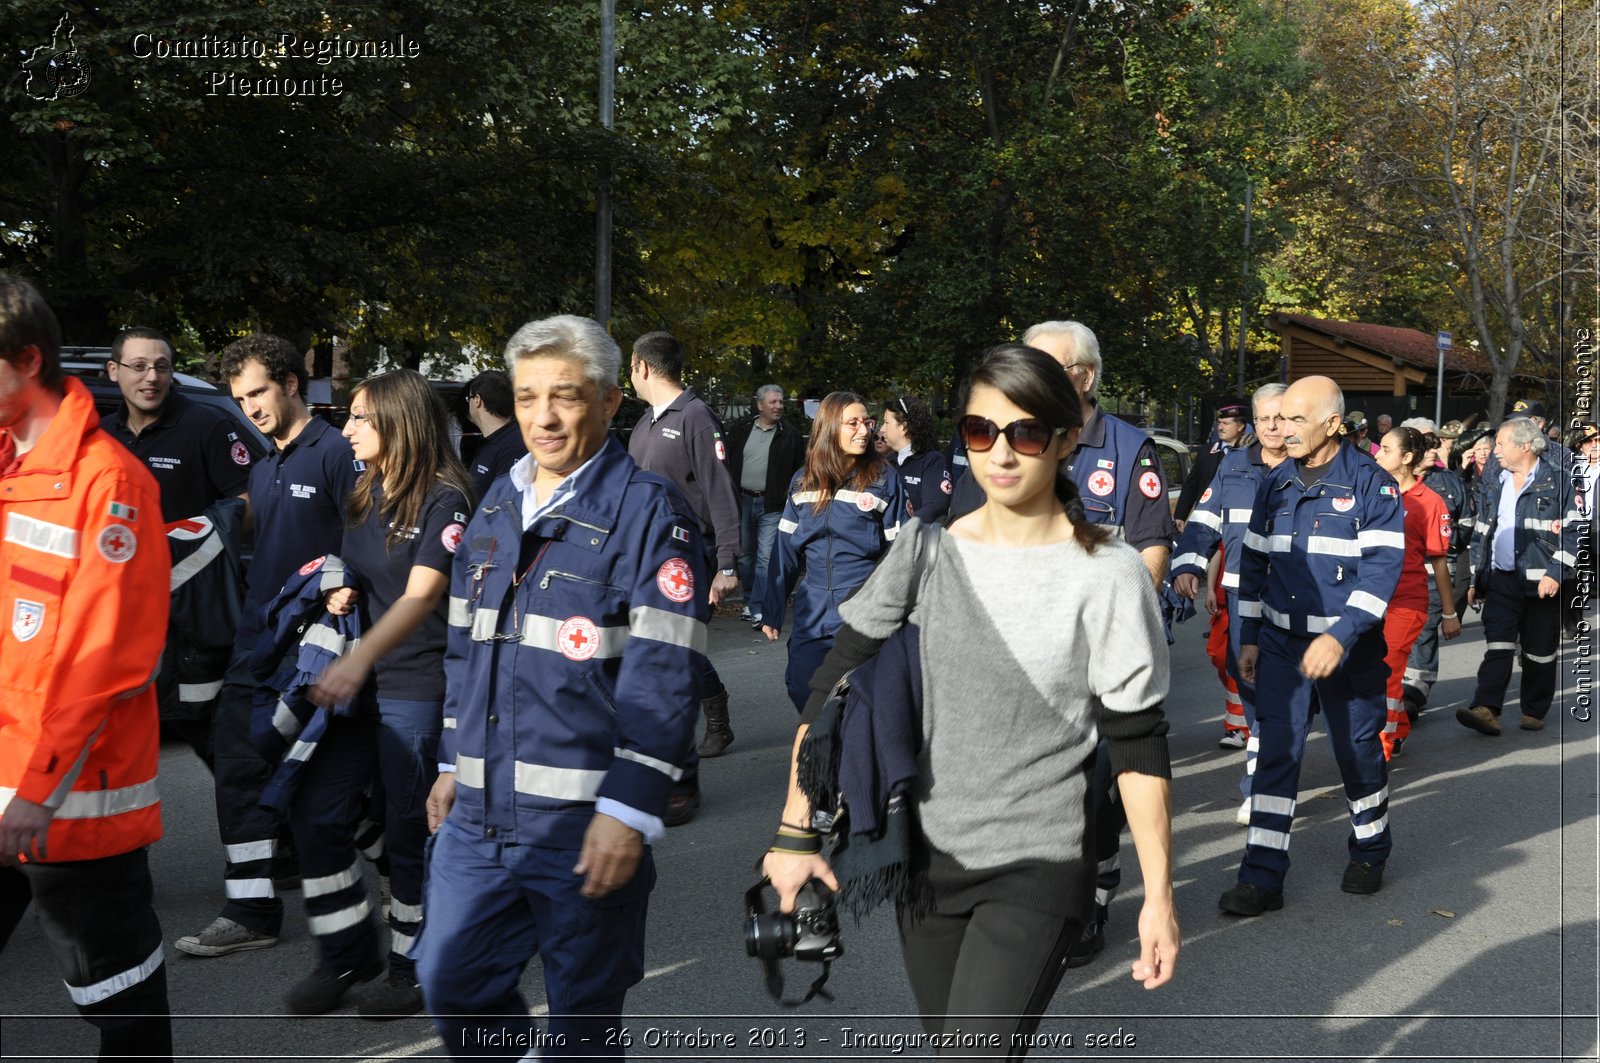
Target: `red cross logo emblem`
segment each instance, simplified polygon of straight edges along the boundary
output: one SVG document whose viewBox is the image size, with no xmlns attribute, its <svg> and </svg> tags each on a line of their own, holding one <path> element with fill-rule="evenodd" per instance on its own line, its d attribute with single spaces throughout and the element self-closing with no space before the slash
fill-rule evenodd
<svg viewBox="0 0 1600 1063">
<path fill-rule="evenodd" d="M 876 508 L 877 502 L 876 498 L 867 492 L 862 492 L 856 501 L 859 509 L 864 512 L 871 512 Z"/>
<path fill-rule="evenodd" d="M 450 554 L 455 554 L 462 538 L 464 528 L 461 523 L 455 521 L 441 531 L 441 542 Z"/>
<path fill-rule="evenodd" d="M 137 539 L 131 529 L 119 524 L 111 524 L 104 528 L 98 538 L 98 548 L 101 555 L 108 561 L 119 564 L 124 563 L 136 555 Z"/>
<path fill-rule="evenodd" d="M 230 448 L 230 454 L 231 458 L 236 464 L 243 465 L 250 465 L 250 457 L 247 449 L 243 443 L 235 441 Z"/>
<path fill-rule="evenodd" d="M 1098 469 L 1089 476 L 1086 487 L 1094 494 L 1102 497 L 1110 495 L 1115 487 L 1114 477 L 1109 473 L 1103 470 Z"/>
<path fill-rule="evenodd" d="M 681 603 L 689 601 L 694 593 L 694 580 L 692 570 L 685 560 L 674 557 L 662 564 L 658 570 L 656 580 L 658 588 L 665 597 L 674 602 Z"/>
<path fill-rule="evenodd" d="M 595 624 L 587 618 L 580 616 L 575 616 L 564 621 L 558 630 L 557 641 L 560 652 L 570 660 L 583 661 L 593 657 L 599 648 L 599 631 Z"/>
<path fill-rule="evenodd" d="M 324 559 L 322 556 L 306 563 L 298 570 L 300 575 L 305 576 L 313 574 L 322 566 Z"/>
<path fill-rule="evenodd" d="M 1159 497 L 1161 492 L 1161 480 L 1154 471 L 1148 470 L 1141 474 L 1138 483 L 1141 493 L 1149 499 L 1155 499 Z"/>
</svg>

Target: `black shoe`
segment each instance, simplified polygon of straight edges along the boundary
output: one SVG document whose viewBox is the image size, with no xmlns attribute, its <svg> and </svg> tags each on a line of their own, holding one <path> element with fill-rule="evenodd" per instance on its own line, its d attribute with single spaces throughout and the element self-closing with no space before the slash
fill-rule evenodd
<svg viewBox="0 0 1600 1063">
<path fill-rule="evenodd" d="M 1390 752 L 1390 759 L 1396 759 L 1403 756 L 1403 751 L 1406 739 L 1402 738 L 1397 738 L 1392 741 Z"/>
<path fill-rule="evenodd" d="M 424 1005 L 419 983 L 409 975 L 391 973 L 387 980 L 364 993 L 358 1005 L 358 1013 L 362 1018 L 380 1021 L 407 1017 L 421 1013 Z"/>
<path fill-rule="evenodd" d="M 1406 716 L 1411 723 L 1414 725 L 1422 713 L 1422 703 L 1413 699 L 1409 697 L 1403 699 L 1403 705 Z"/>
<path fill-rule="evenodd" d="M 676 790 L 669 795 L 666 809 L 662 819 L 665 827 L 673 827 L 685 824 L 692 820 L 700 808 L 701 796 L 696 782 L 692 789 Z"/>
<path fill-rule="evenodd" d="M 1352 861 L 1346 868 L 1341 881 L 1341 890 L 1348 893 L 1365 895 L 1377 893 L 1381 888 L 1385 865 Z"/>
<path fill-rule="evenodd" d="M 359 983 L 369 981 L 384 972 L 386 966 L 381 958 L 374 957 L 360 967 L 341 972 L 319 967 L 292 987 L 286 998 L 286 1008 L 290 1014 L 303 1016 L 323 1014 L 333 1010 L 339 1006 L 348 990 Z"/>
<path fill-rule="evenodd" d="M 1240 883 L 1220 896 L 1218 904 L 1223 911 L 1243 917 L 1256 917 L 1268 911 L 1280 910 L 1283 906 L 1283 896 L 1281 892 L 1270 892 L 1250 883 Z"/>
<path fill-rule="evenodd" d="M 1095 915 L 1084 927 L 1079 939 L 1074 945 L 1065 963 L 1068 968 L 1077 968 L 1088 964 L 1105 946 L 1104 928 L 1108 917 L 1108 910 L 1106 906 L 1097 905 Z"/>
</svg>

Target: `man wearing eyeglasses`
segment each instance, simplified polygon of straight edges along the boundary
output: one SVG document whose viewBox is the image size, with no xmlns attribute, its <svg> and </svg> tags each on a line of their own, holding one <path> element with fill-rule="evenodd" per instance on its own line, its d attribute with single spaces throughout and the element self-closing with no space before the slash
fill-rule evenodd
<svg viewBox="0 0 1600 1063">
<path fill-rule="evenodd" d="M 102 419 L 102 427 L 148 465 L 161 490 L 163 518 L 169 523 L 201 515 L 218 499 L 247 496 L 250 467 L 259 456 L 254 441 L 223 413 L 190 401 L 173 391 L 174 363 L 172 347 L 164 335 L 155 329 L 138 327 L 122 331 L 114 340 L 106 367 L 108 378 L 119 386 L 125 406 Z"/>
</svg>

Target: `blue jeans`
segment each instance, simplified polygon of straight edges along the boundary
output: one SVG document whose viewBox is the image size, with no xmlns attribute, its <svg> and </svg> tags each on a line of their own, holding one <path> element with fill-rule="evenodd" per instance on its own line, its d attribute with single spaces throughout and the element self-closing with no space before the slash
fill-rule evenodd
<svg viewBox="0 0 1600 1063">
<path fill-rule="evenodd" d="M 766 513 L 764 496 L 756 497 L 741 492 L 739 496 L 741 524 L 741 555 L 738 562 L 739 578 L 748 601 L 755 601 L 761 586 L 765 581 L 781 512 Z"/>
</svg>

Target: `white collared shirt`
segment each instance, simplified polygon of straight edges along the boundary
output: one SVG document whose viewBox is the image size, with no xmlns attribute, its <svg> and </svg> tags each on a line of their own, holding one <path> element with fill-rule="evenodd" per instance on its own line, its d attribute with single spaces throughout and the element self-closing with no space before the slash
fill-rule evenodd
<svg viewBox="0 0 1600 1063">
<path fill-rule="evenodd" d="M 540 514 L 567 501 L 575 492 L 575 482 L 594 460 L 594 456 L 557 484 L 543 504 L 539 500 L 535 483 L 538 466 L 530 453 L 514 463 L 510 471 L 512 485 L 521 493 L 522 527 L 526 531 Z"/>
</svg>

